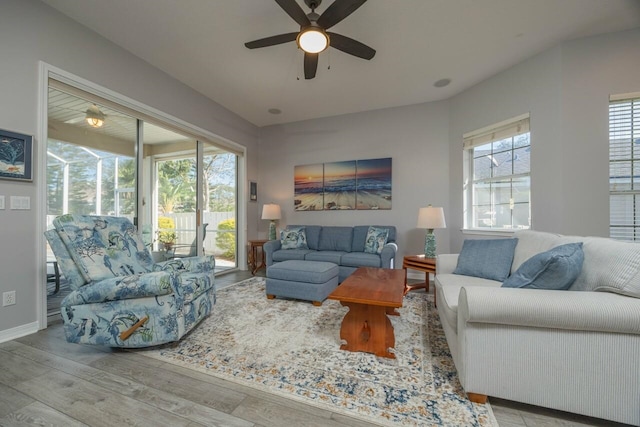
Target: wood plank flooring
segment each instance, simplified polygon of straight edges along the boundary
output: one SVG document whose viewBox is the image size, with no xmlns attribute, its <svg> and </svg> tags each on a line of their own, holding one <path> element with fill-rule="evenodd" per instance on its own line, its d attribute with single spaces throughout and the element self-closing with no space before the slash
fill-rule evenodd
<svg viewBox="0 0 640 427">
<path fill-rule="evenodd" d="M 126 351 L 70 344 L 65 341 L 60 318 L 50 318 L 50 325 L 46 330 L 12 341 L 0 344 L 0 426 L 30 426 L 37 425 L 60 426 L 202 426 L 260 427 L 276 426 L 307 427 L 362 427 L 372 425 L 349 417 L 286 399 Z M 604 421 L 491 398 L 489 398 L 500 427 L 615 425 Z M 246 272 L 233 272 L 216 278 L 217 287 L 221 288 L 252 276 Z"/>
</svg>

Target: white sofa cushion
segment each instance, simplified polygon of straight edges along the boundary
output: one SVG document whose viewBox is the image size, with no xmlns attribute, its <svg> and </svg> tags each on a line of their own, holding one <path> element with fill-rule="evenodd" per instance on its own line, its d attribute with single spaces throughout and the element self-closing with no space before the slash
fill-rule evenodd
<svg viewBox="0 0 640 427">
<path fill-rule="evenodd" d="M 457 315 L 459 294 L 462 287 L 501 287 L 501 282 L 470 276 L 454 274 L 436 274 L 436 281 L 440 283 L 439 292 L 437 296 L 439 307 L 444 315 L 447 322 L 452 329 L 457 331 Z"/>
<path fill-rule="evenodd" d="M 633 297 L 640 298 L 640 244 L 596 237 L 585 237 L 583 247 L 585 257 L 582 271 L 570 289 L 580 291 L 605 291 Z"/>
</svg>

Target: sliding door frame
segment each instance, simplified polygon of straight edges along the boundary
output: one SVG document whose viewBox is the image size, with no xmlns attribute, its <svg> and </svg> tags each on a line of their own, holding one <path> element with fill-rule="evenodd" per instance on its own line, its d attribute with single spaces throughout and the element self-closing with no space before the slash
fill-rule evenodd
<svg viewBox="0 0 640 427">
<path fill-rule="evenodd" d="M 246 147 L 142 103 L 44 62 L 40 61 L 38 79 L 38 120 L 37 141 L 35 153 L 37 169 L 36 177 L 37 191 L 37 214 L 38 222 L 35 226 L 38 241 L 35 260 L 38 267 L 37 278 L 36 303 L 38 329 L 45 329 L 47 324 L 46 265 L 46 241 L 44 237 L 47 209 L 47 158 L 46 147 L 48 135 L 48 97 L 49 79 L 56 80 L 72 87 L 114 103 L 123 108 L 135 112 L 134 117 L 138 118 L 138 140 L 136 145 L 137 183 L 136 219 L 141 214 L 143 201 L 143 186 L 141 174 L 143 163 L 142 156 L 138 155 L 143 149 L 142 120 L 151 119 L 150 122 L 171 127 L 177 131 L 191 135 L 198 141 L 198 157 L 202 158 L 202 141 L 206 141 L 237 154 L 237 207 L 237 267 L 246 265 L 246 252 L 238 249 L 246 247 L 247 216 L 246 211 L 246 161 Z M 197 220 L 199 225 L 202 206 L 197 205 Z M 197 233 L 202 233 L 201 227 L 197 227 Z M 203 166 L 198 162 L 200 171 Z"/>
</svg>

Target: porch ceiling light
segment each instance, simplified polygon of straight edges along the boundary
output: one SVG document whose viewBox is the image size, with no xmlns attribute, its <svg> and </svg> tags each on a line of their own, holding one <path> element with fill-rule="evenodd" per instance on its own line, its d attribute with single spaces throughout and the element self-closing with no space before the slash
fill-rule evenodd
<svg viewBox="0 0 640 427">
<path fill-rule="evenodd" d="M 94 104 L 86 110 L 86 114 L 85 119 L 87 123 L 91 126 L 95 128 L 99 128 L 103 126 L 106 115 L 99 109 L 97 105 Z"/>
</svg>

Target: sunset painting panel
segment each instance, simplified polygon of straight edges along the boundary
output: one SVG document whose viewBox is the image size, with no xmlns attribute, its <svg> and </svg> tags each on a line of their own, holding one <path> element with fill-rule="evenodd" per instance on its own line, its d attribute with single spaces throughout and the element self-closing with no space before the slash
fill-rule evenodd
<svg viewBox="0 0 640 427">
<path fill-rule="evenodd" d="M 324 164 L 315 164 L 311 165 L 294 166 L 294 211 L 323 210 L 324 203 L 323 198 L 323 168 Z"/>
<path fill-rule="evenodd" d="M 355 209 L 356 205 L 356 160 L 346 161 L 327 163 L 324 164 L 324 210 L 344 210 Z"/>
<path fill-rule="evenodd" d="M 357 183 L 356 201 L 358 210 L 390 210 L 392 205 L 392 158 L 358 160 L 356 165 L 357 171 L 356 175 Z"/>
</svg>

